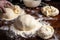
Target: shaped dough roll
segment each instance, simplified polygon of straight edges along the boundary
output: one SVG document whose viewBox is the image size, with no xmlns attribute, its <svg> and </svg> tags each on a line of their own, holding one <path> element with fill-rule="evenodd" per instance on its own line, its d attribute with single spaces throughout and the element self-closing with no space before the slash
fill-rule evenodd
<svg viewBox="0 0 60 40">
<path fill-rule="evenodd" d="M 54 30 L 52 26 L 48 25 L 43 25 L 40 29 L 37 34 L 39 34 L 37 35 L 44 39 L 48 39 L 52 37 L 54 33 Z"/>
<path fill-rule="evenodd" d="M 42 13 L 47 16 L 55 16 L 59 14 L 59 10 L 56 8 L 52 6 L 45 6 L 41 8 Z"/>
<path fill-rule="evenodd" d="M 14 17 L 18 15 L 15 15 L 15 14 L 11 8 L 5 8 L 6 12 L 3 16 L 2 18 L 5 20 L 11 20 L 17 17 Z"/>
</svg>

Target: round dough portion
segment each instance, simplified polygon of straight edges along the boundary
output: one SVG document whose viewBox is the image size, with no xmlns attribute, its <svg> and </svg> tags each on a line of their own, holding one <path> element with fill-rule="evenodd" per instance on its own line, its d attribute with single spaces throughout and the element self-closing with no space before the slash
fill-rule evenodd
<svg viewBox="0 0 60 40">
<path fill-rule="evenodd" d="M 18 24 L 22 24 L 22 26 L 21 27 L 25 28 L 23 29 L 24 31 L 28 31 L 35 28 L 36 27 L 38 28 L 38 27 L 41 27 L 41 23 L 40 23 L 34 19 L 35 18 L 28 14 L 20 16 L 21 17 L 16 20 L 16 24 L 15 24 L 17 27 L 19 27 Z M 17 24 L 17 25 L 16 25 Z"/>
<path fill-rule="evenodd" d="M 35 18 L 28 14 L 26 14 L 21 16 L 15 21 L 14 25 L 16 29 L 20 31 L 19 34 L 17 33 L 17 31 L 16 31 L 16 34 L 20 35 L 20 34 L 22 34 L 21 36 L 23 37 L 27 37 L 28 35 L 32 35 L 36 33 L 36 31 L 38 31 L 41 27 L 43 25 L 37 21 L 35 20 Z M 25 33 L 23 34 L 23 33 Z M 24 35 L 24 34 L 26 34 Z M 22 32 L 21 31 L 22 31 Z M 23 36 L 22 36 L 23 35 Z"/>
<path fill-rule="evenodd" d="M 6 12 L 3 16 L 2 19 L 9 21 L 12 20 L 16 19 L 18 16 L 25 14 L 24 11 L 25 10 L 23 10 L 18 6 L 16 4 L 14 9 L 9 8 L 5 8 Z"/>
<path fill-rule="evenodd" d="M 54 30 L 52 26 L 48 25 L 43 25 L 38 32 L 38 36 L 39 36 L 44 39 L 48 39 L 52 37 L 54 33 Z"/>
<path fill-rule="evenodd" d="M 5 8 L 6 12 L 3 16 L 2 18 L 5 20 L 10 20 L 14 19 L 17 15 L 15 15 L 15 14 L 11 8 Z"/>
<path fill-rule="evenodd" d="M 59 14 L 59 10 L 56 8 L 52 6 L 45 6 L 41 8 L 42 13 L 47 16 L 55 16 Z"/>
</svg>

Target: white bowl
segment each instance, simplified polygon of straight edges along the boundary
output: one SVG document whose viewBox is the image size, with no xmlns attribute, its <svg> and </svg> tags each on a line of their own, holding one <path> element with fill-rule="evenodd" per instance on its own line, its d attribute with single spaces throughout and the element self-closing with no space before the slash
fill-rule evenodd
<svg viewBox="0 0 60 40">
<path fill-rule="evenodd" d="M 36 7 L 40 5 L 41 1 L 42 0 L 23 0 L 23 1 L 25 5 L 25 6 L 30 7 Z"/>
</svg>

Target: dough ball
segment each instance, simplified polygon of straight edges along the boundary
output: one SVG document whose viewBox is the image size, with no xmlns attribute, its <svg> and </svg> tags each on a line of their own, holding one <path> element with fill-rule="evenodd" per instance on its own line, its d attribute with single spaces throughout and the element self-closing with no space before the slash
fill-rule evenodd
<svg viewBox="0 0 60 40">
<path fill-rule="evenodd" d="M 55 16 L 59 14 L 59 10 L 56 8 L 52 6 L 45 6 L 41 8 L 42 13 L 47 16 Z"/>
<path fill-rule="evenodd" d="M 13 9 L 9 8 L 5 8 L 6 12 L 3 16 L 2 19 L 3 17 L 3 19 L 8 21 L 13 20 L 19 17 L 20 16 L 25 14 L 25 11 L 20 8 L 19 6 L 15 5 L 15 8 Z"/>
<path fill-rule="evenodd" d="M 21 36 L 23 37 L 27 37 L 28 35 L 34 35 L 36 33 L 36 31 L 38 31 L 41 28 L 42 24 L 35 20 L 35 18 L 28 14 L 26 14 L 19 17 L 17 20 L 15 21 L 14 25 L 16 29 L 20 31 L 19 33 L 20 33 L 19 35 L 22 34 Z M 18 34 L 17 32 L 16 34 Z M 22 35 L 24 35 L 24 36 L 22 36 Z M 21 32 L 22 31 L 22 33 Z M 25 33 L 23 34 L 23 33 Z M 24 34 L 25 34 L 25 35 Z M 27 35 L 27 36 L 26 35 Z"/>
<path fill-rule="evenodd" d="M 40 29 L 37 34 L 39 34 L 37 35 L 44 39 L 48 39 L 52 37 L 54 33 L 54 30 L 52 26 L 48 25 L 43 25 Z"/>
<path fill-rule="evenodd" d="M 5 8 L 6 12 L 3 16 L 2 18 L 5 20 L 12 20 L 18 16 L 13 12 L 14 11 L 10 8 Z"/>
</svg>

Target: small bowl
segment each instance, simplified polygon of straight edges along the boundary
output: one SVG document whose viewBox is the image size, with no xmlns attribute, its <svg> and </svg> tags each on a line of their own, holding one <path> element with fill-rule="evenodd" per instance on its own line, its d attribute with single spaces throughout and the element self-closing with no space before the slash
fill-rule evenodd
<svg viewBox="0 0 60 40">
<path fill-rule="evenodd" d="M 41 1 L 42 0 L 23 0 L 24 3 L 26 7 L 36 7 L 40 5 Z"/>
</svg>

